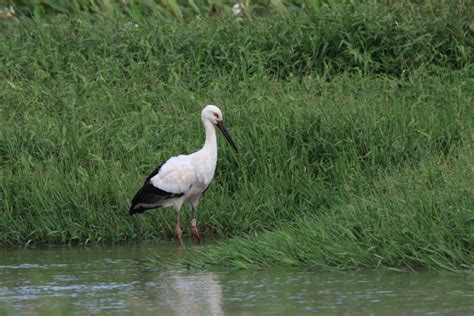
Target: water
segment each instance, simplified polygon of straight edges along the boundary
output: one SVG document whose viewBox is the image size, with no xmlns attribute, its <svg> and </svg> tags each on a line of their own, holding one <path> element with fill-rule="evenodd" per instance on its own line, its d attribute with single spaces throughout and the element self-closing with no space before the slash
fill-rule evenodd
<svg viewBox="0 0 474 316">
<path fill-rule="evenodd" d="M 424 272 L 410 273 L 382 272 L 343 272 L 278 270 L 258 271 L 181 271 L 162 268 L 150 269 L 146 261 L 153 254 L 158 253 L 163 260 L 176 262 L 176 244 L 159 244 L 80 248 L 62 248 L 7 250 L 0 251 L 0 314 L 101 314 L 115 312 L 126 314 L 170 314 L 187 315 L 256 314 L 289 314 L 322 312 L 326 314 L 361 314 L 474 315 L 474 277 L 470 275 L 456 275 Z"/>
</svg>

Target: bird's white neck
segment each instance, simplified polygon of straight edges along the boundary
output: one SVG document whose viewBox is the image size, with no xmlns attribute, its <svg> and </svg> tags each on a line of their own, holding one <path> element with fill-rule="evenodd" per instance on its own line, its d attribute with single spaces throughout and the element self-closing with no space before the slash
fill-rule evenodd
<svg viewBox="0 0 474 316">
<path fill-rule="evenodd" d="M 213 124 L 210 121 L 206 120 L 204 122 L 205 130 L 205 134 L 206 138 L 205 139 L 205 143 L 202 149 L 204 151 L 208 153 L 213 157 L 217 157 L 217 144 L 215 128 Z"/>
</svg>

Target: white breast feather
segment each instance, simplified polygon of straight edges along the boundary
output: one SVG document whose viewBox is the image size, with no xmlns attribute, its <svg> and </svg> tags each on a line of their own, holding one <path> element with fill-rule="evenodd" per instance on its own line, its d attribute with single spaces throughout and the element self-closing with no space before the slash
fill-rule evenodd
<svg viewBox="0 0 474 316">
<path fill-rule="evenodd" d="M 150 179 L 151 184 L 156 187 L 167 192 L 178 194 L 187 192 L 191 186 L 196 180 L 195 172 L 193 166 L 190 162 L 189 156 L 183 155 L 170 158 L 161 168 L 158 174 Z"/>
</svg>

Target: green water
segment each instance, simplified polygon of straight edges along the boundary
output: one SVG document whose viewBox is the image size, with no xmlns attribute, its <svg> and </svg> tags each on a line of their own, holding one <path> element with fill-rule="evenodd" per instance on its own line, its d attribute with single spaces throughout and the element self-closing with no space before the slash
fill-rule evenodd
<svg viewBox="0 0 474 316">
<path fill-rule="evenodd" d="M 444 315 L 449 314 L 474 315 L 474 277 L 470 275 L 459 275 L 424 272 L 408 273 L 361 271 L 355 272 L 300 271 L 284 270 L 254 271 L 181 271 L 165 268 L 150 269 L 146 259 L 156 253 L 165 261 L 176 262 L 176 244 L 155 244 L 106 247 L 4 250 L 0 251 L 0 314 L 101 314 L 115 312 L 127 314 L 168 314 L 189 315 L 254 314 L 268 313 L 275 314 L 317 313 L 330 314 L 385 314 Z"/>
</svg>

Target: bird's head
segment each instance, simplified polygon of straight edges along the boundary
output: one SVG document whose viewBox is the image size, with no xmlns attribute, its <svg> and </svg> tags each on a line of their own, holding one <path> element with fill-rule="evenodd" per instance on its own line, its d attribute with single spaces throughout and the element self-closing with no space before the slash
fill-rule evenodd
<svg viewBox="0 0 474 316">
<path fill-rule="evenodd" d="M 202 113 L 202 117 L 203 121 L 209 120 L 212 124 L 217 125 L 218 122 L 223 120 L 223 117 L 222 112 L 217 106 L 213 105 L 208 105 L 203 109 Z"/>
<path fill-rule="evenodd" d="M 228 142 L 233 147 L 236 152 L 239 152 L 238 148 L 224 124 L 223 116 L 222 112 L 217 106 L 213 105 L 208 105 L 203 109 L 202 114 L 202 119 L 204 123 L 208 121 L 219 128 Z"/>
</svg>

